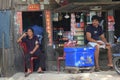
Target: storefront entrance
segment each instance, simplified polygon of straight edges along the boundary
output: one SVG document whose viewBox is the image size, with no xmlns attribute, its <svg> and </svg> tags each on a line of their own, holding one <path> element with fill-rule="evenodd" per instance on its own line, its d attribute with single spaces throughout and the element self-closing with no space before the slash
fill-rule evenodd
<svg viewBox="0 0 120 80">
<path fill-rule="evenodd" d="M 40 43 L 41 52 L 43 53 L 43 57 L 45 57 L 44 50 L 45 52 L 44 45 L 44 40 L 43 42 L 44 38 L 43 40 L 44 36 L 44 29 L 45 31 L 43 24 L 43 12 L 41 11 L 25 11 L 27 12 L 22 12 L 22 29 L 24 33 L 27 29 L 32 27 L 34 29 L 34 33 L 37 37 L 38 36 Z M 37 61 L 35 61 L 35 66 L 36 64 L 35 69 L 36 70 L 38 66 L 37 64 Z M 45 65 L 43 67 L 44 71 L 45 69 Z M 44 59 L 43 61 L 45 61 Z M 43 63 L 45 64 L 45 62 Z"/>
</svg>

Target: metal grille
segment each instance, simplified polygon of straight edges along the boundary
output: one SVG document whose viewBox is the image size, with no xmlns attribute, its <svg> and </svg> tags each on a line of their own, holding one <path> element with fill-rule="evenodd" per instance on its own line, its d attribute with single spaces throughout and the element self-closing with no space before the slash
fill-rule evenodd
<svg viewBox="0 0 120 80">
<path fill-rule="evenodd" d="M 11 7 L 11 1 L 13 0 L 0 0 L 0 10 L 10 9 Z"/>
</svg>

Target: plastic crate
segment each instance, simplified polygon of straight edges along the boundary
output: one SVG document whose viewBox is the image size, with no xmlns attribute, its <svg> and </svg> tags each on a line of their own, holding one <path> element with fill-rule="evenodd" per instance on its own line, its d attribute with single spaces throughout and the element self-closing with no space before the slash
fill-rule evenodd
<svg viewBox="0 0 120 80">
<path fill-rule="evenodd" d="M 65 54 L 66 52 L 65 66 L 74 67 L 89 67 L 94 66 L 94 56 L 95 48 L 91 47 L 67 47 L 65 48 L 64 49 Z"/>
</svg>

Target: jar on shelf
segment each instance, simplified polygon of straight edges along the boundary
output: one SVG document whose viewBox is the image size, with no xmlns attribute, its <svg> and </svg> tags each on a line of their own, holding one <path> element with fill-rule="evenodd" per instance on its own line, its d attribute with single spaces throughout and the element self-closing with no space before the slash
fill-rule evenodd
<svg viewBox="0 0 120 80">
<path fill-rule="evenodd" d="M 58 34 L 58 38 L 61 39 L 63 38 L 63 32 L 64 32 L 63 28 L 59 28 Z"/>
</svg>

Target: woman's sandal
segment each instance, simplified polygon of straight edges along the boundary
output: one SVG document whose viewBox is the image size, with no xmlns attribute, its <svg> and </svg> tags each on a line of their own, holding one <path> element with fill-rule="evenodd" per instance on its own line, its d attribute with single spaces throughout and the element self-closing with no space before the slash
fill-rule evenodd
<svg viewBox="0 0 120 80">
<path fill-rule="evenodd" d="M 37 71 L 37 73 L 45 73 L 42 71 Z"/>
<path fill-rule="evenodd" d="M 28 73 L 25 73 L 25 77 L 29 76 L 32 72 Z"/>
</svg>

